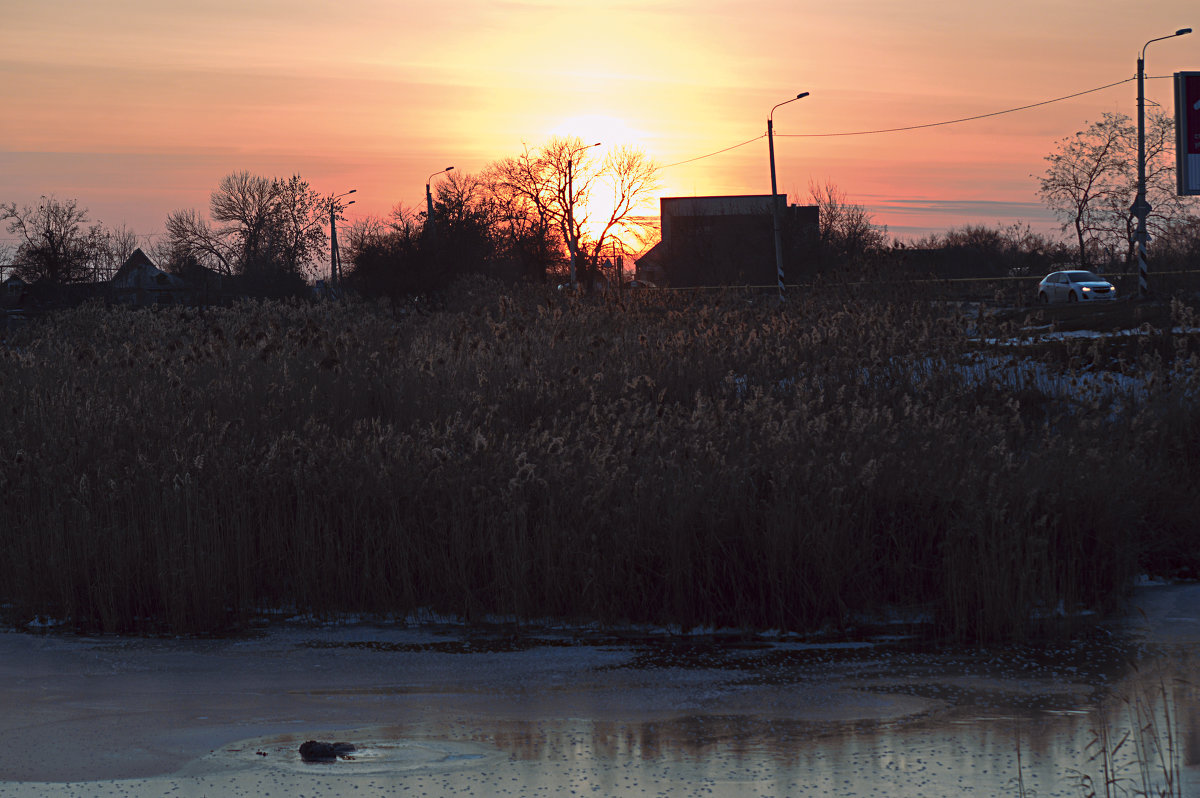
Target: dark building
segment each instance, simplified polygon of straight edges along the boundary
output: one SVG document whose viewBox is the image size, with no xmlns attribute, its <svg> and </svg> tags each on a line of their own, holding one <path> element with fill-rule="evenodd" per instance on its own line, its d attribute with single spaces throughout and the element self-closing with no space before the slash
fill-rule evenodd
<svg viewBox="0 0 1200 798">
<path fill-rule="evenodd" d="M 109 282 L 109 287 L 113 300 L 120 303 L 139 305 L 158 304 L 174 304 L 184 301 L 187 292 L 184 281 L 177 276 L 158 269 L 139 247 L 129 256 Z"/>
<path fill-rule="evenodd" d="M 664 198 L 660 200 L 662 240 L 636 262 L 638 279 L 675 287 L 726 285 L 772 286 L 777 285 L 774 228 L 771 195 L 742 195 Z M 781 207 L 781 236 L 783 245 L 785 280 L 791 283 L 812 271 L 814 253 L 819 237 L 818 207 L 793 205 Z"/>
<path fill-rule="evenodd" d="M 11 307 L 15 307 L 21 304 L 21 301 L 27 291 L 28 285 L 24 280 L 17 275 L 13 274 L 0 282 L 0 308 Z"/>
</svg>

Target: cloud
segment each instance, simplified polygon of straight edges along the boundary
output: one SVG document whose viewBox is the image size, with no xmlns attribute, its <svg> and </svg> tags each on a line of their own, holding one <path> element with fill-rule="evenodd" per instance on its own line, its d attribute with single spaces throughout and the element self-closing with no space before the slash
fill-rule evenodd
<svg viewBox="0 0 1200 798">
<path fill-rule="evenodd" d="M 890 235 L 900 238 L 914 238 L 967 225 L 1006 226 L 1019 222 L 1027 223 L 1036 232 L 1052 235 L 1059 233 L 1059 223 L 1050 211 L 1038 202 L 950 199 L 945 200 L 926 198 L 909 199 L 883 196 L 867 196 L 854 199 L 870 210 L 877 224 L 886 224 Z"/>
<path fill-rule="evenodd" d="M 1044 206 L 1035 202 L 994 201 L 988 200 L 937 200 L 924 198 L 908 199 L 876 196 L 864 198 L 865 202 L 873 207 L 911 213 L 932 213 L 962 215 L 968 215 L 976 218 L 993 216 L 1005 219 L 1024 219 L 1032 216 L 1043 217 L 1050 213 Z"/>
</svg>

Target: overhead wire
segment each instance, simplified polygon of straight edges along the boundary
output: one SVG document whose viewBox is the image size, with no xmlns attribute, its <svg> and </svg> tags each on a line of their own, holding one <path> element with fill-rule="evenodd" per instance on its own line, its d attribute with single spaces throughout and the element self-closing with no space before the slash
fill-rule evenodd
<svg viewBox="0 0 1200 798">
<path fill-rule="evenodd" d="M 1063 101 L 1105 90 L 1134 80 L 1137 78 L 1126 78 L 1126 79 L 1091 89 L 1056 98 L 1009 109 L 952 120 L 893 128 L 862 131 L 827 133 L 773 134 L 782 137 L 836 137 L 865 135 L 898 132 L 936 127 L 956 124 L 1009 114 Z"/>
<path fill-rule="evenodd" d="M 1004 110 L 950 120 L 900 127 L 870 130 L 828 133 L 807 133 L 789 134 L 773 133 L 778 137 L 842 137 L 881 134 L 923 129 L 962 123 L 1013 113 L 1067 100 L 1106 90 L 1133 81 L 1137 78 L 1127 78 L 1109 84 L 1055 98 Z M 766 132 L 742 142 L 707 154 L 661 166 L 659 169 L 665 169 L 709 158 L 744 146 L 765 137 Z"/>
<path fill-rule="evenodd" d="M 825 133 L 774 133 L 778 137 L 796 137 L 809 138 L 858 136 L 900 132 L 951 125 L 1009 114 L 1068 100 L 1109 89 L 1136 80 L 1135 76 L 1105 85 L 1055 98 L 1004 110 L 955 119 L 923 124 L 872 130 Z M 662 170 L 702 160 L 740 148 L 766 137 L 765 132 L 741 142 L 709 153 L 656 167 Z M 154 233 L 138 237 L 150 238 L 162 236 L 164 233 Z M 1146 79 L 1162 79 L 1170 76 L 1146 76 Z M 0 241 L 12 241 L 16 238 L 0 237 Z"/>
<path fill-rule="evenodd" d="M 673 167 L 715 156 L 741 147 L 763 138 L 767 134 L 763 133 L 750 139 L 723 149 L 710 153 L 681 161 L 676 162 L 658 167 L 660 169 L 664 169 Z"/>
</svg>

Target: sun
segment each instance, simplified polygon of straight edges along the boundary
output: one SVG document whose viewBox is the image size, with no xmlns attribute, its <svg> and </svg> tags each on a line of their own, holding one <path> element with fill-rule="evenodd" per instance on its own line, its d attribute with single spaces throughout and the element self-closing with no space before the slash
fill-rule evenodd
<svg viewBox="0 0 1200 798">
<path fill-rule="evenodd" d="M 566 119 L 549 131 L 551 136 L 563 138 L 577 138 L 588 143 L 601 143 L 600 150 L 608 151 L 621 146 L 636 146 L 638 142 L 645 139 L 645 134 L 633 127 L 624 120 L 612 115 L 595 113 L 572 116 Z"/>
</svg>

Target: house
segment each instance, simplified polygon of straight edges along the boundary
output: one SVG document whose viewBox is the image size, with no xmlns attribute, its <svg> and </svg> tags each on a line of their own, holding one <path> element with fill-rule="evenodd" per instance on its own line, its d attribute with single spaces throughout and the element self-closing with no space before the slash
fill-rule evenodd
<svg viewBox="0 0 1200 798">
<path fill-rule="evenodd" d="M 176 304 L 184 301 L 187 293 L 186 283 L 177 276 L 158 269 L 139 247 L 129 256 L 109 282 L 110 294 L 114 302 L 137 305 Z"/>
<path fill-rule="evenodd" d="M 676 197 L 660 199 L 662 240 L 636 261 L 636 278 L 674 287 L 727 285 L 775 286 L 777 279 L 772 195 L 734 195 L 729 196 Z M 780 223 L 785 276 L 790 281 L 811 270 L 811 254 L 819 238 L 817 206 L 791 206 L 781 207 Z"/>
<path fill-rule="evenodd" d="M 11 308 L 20 305 L 28 289 L 28 283 L 20 277 L 14 274 L 0 282 L 0 308 Z"/>
</svg>

